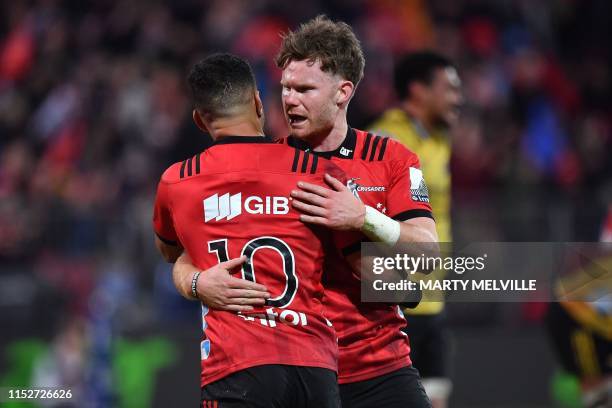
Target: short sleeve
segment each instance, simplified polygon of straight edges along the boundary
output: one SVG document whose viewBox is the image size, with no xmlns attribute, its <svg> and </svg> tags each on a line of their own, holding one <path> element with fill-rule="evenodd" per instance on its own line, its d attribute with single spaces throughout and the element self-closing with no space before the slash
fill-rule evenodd
<svg viewBox="0 0 612 408">
<path fill-rule="evenodd" d="M 156 234 L 161 241 L 169 245 L 177 245 L 178 241 L 178 238 L 175 230 L 170 207 L 169 192 L 169 184 L 161 180 L 158 185 L 154 207 L 153 220 L 153 227 Z"/>
<path fill-rule="evenodd" d="M 389 188 L 387 198 L 387 215 L 396 220 L 403 221 L 413 218 L 420 217 L 426 217 L 433 218 L 429 199 L 429 195 L 426 183 L 419 162 L 417 155 L 411 152 L 399 143 L 394 143 L 394 151 L 392 159 L 389 162 Z"/>
</svg>

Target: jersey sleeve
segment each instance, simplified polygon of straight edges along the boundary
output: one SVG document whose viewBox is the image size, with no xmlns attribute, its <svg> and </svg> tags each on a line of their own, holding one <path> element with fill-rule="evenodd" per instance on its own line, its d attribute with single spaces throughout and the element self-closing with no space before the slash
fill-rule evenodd
<svg viewBox="0 0 612 408">
<path fill-rule="evenodd" d="M 170 203 L 169 190 L 169 184 L 162 179 L 158 184 L 153 213 L 153 229 L 158 238 L 163 242 L 169 245 L 177 245 L 179 240 L 174 227 Z"/>
<path fill-rule="evenodd" d="M 392 144 L 392 154 L 388 163 L 389 187 L 387 198 L 387 215 L 395 220 L 402 221 L 418 217 L 428 217 L 433 218 L 427 186 L 420 166 L 418 156 L 399 143 L 391 140 L 389 144 Z"/>
</svg>

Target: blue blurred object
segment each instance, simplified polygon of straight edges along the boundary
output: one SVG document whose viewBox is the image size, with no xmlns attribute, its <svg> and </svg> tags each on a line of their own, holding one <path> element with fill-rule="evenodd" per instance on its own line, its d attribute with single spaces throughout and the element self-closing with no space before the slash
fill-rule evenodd
<svg viewBox="0 0 612 408">
<path fill-rule="evenodd" d="M 522 147 L 526 156 L 537 169 L 548 175 L 553 174 L 559 159 L 568 146 L 566 134 L 561 126 L 558 116 L 550 102 L 543 97 L 541 97 L 530 103 L 527 109 L 527 125 L 523 134 L 522 141 Z"/>
</svg>

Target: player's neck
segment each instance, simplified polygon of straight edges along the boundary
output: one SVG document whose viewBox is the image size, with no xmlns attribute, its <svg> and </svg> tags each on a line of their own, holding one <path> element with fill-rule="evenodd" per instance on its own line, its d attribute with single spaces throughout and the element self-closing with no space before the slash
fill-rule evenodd
<svg viewBox="0 0 612 408">
<path fill-rule="evenodd" d="M 334 125 L 329 132 L 325 132 L 324 134 L 313 136 L 312 139 L 307 140 L 308 144 L 311 146 L 313 151 L 322 152 L 327 152 L 335 150 L 342 145 L 347 134 L 348 126 L 345 115 L 343 116 L 339 116 Z"/>
<path fill-rule="evenodd" d="M 231 136 L 254 137 L 252 136 L 259 137 L 264 136 L 264 133 L 258 121 L 250 118 L 244 118 L 240 117 L 238 118 L 228 118 L 215 120 L 209 124 L 209 129 L 212 139 L 216 140 L 223 137 Z"/>
<path fill-rule="evenodd" d="M 435 127 L 427 114 L 426 110 L 422 107 L 410 101 L 406 101 L 401 104 L 401 109 L 414 119 L 418 120 L 428 133 L 433 133 Z"/>
</svg>

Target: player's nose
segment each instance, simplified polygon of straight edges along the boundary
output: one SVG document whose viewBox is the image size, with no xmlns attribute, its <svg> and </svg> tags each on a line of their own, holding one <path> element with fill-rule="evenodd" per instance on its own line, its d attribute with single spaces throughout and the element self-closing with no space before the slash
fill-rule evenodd
<svg viewBox="0 0 612 408">
<path fill-rule="evenodd" d="M 286 106 L 297 106 L 299 103 L 298 98 L 297 100 L 296 93 L 292 90 L 284 90 L 282 94 L 282 98 L 283 102 Z"/>
<path fill-rule="evenodd" d="M 462 106 L 464 102 L 464 100 L 463 93 L 459 91 L 454 91 L 452 97 L 452 104 L 457 108 Z"/>
</svg>

